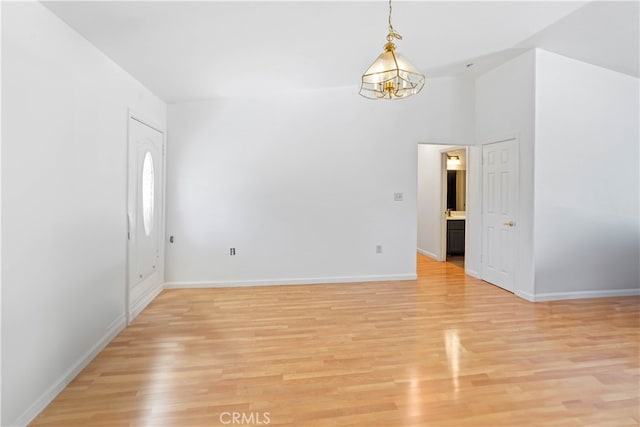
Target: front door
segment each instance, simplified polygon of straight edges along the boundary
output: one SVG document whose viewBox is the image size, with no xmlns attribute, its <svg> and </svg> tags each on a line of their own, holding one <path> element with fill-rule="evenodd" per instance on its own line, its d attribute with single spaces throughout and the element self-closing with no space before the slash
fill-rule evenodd
<svg viewBox="0 0 640 427">
<path fill-rule="evenodd" d="M 513 139 L 504 141 L 483 145 L 483 202 L 482 207 L 483 234 L 482 279 L 512 292 L 514 291 L 514 275 L 516 259 L 516 236 L 517 184 L 518 148 L 517 140 Z"/>
<path fill-rule="evenodd" d="M 129 160 L 128 193 L 128 278 L 127 301 L 127 321 L 131 321 L 157 293 L 163 281 L 161 245 L 163 240 L 163 202 L 163 133 L 131 116 L 129 122 Z"/>
</svg>

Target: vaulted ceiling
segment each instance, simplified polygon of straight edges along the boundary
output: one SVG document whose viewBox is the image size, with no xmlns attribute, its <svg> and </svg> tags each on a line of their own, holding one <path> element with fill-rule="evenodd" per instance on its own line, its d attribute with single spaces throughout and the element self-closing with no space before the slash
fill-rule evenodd
<svg viewBox="0 0 640 427">
<path fill-rule="evenodd" d="M 359 84 L 360 75 L 382 51 L 387 31 L 388 4 L 384 1 L 259 1 L 131 2 L 76 1 L 72 2 L 44 2 L 46 6 L 136 78 L 169 103 L 195 99 L 252 94 L 273 94 L 283 91 L 311 90 Z M 524 1 L 395 1 L 393 5 L 393 25 L 405 39 L 397 42 L 398 50 L 431 78 L 458 75 L 476 75 L 532 47 L 539 47 L 638 77 L 639 45 L 638 2 Z"/>
</svg>

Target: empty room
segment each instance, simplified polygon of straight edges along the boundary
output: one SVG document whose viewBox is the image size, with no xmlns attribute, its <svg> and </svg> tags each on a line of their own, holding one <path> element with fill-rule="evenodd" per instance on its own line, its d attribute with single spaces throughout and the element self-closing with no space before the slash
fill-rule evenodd
<svg viewBox="0 0 640 427">
<path fill-rule="evenodd" d="M 406 427 L 639 426 L 640 418 L 640 1 L 1 1 L 0 290 L 0 426 L 60 427 L 357 426 Z"/>
</svg>

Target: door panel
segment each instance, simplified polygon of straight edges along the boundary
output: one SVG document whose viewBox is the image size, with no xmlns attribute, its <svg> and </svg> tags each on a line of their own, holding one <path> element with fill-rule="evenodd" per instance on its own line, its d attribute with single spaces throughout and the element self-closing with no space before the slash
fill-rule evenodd
<svg viewBox="0 0 640 427">
<path fill-rule="evenodd" d="M 136 270 L 132 272 L 137 275 L 137 281 L 143 280 L 150 276 L 157 268 L 156 262 L 159 258 L 159 240 L 157 222 L 155 217 L 159 211 L 157 204 L 158 181 L 155 176 L 156 172 L 154 165 L 158 163 L 159 153 L 152 140 L 145 140 L 139 141 L 136 159 L 137 178 L 136 191 L 136 232 L 135 236 Z"/>
<path fill-rule="evenodd" d="M 132 117 L 129 121 L 129 144 L 128 211 L 129 226 L 128 241 L 128 268 L 127 313 L 129 321 L 139 313 L 152 294 L 163 281 L 161 262 L 161 246 L 163 239 L 163 220 L 162 216 L 163 202 L 163 151 L 164 137 L 162 133 Z"/>
<path fill-rule="evenodd" d="M 514 288 L 515 257 L 516 243 L 517 175 L 518 149 L 516 139 L 483 145 L 483 258 L 482 279 L 513 292 Z"/>
</svg>

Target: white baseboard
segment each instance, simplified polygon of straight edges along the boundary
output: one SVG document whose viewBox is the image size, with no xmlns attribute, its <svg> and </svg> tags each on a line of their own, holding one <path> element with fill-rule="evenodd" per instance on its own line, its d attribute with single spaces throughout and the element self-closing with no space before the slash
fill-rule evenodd
<svg viewBox="0 0 640 427">
<path fill-rule="evenodd" d="M 269 286 L 278 285 L 300 285 L 317 284 L 340 283 L 368 282 L 377 281 L 393 281 L 416 280 L 418 274 L 401 274 L 397 275 L 387 275 L 355 276 L 333 277 L 303 278 L 289 279 L 246 280 L 234 281 L 202 281 L 180 282 L 165 282 L 164 287 L 168 289 L 191 288 L 212 288 L 235 287 Z"/>
<path fill-rule="evenodd" d="M 425 250 L 418 248 L 417 251 L 419 253 L 433 259 L 437 261 L 441 261 L 439 257 L 437 255 Z"/>
<path fill-rule="evenodd" d="M 470 269 L 465 269 L 465 274 L 466 274 L 477 279 L 481 279 L 480 273 L 474 270 Z"/>
<path fill-rule="evenodd" d="M 537 302 L 542 301 L 565 300 L 570 299 L 600 298 L 607 297 L 636 296 L 640 295 L 640 288 L 633 288 L 629 289 L 607 290 L 583 291 L 563 292 L 545 293 L 535 294 L 531 300 L 523 295 L 524 298 Z"/>
<path fill-rule="evenodd" d="M 515 295 L 520 297 L 526 300 L 531 302 L 535 302 L 536 301 L 535 296 L 534 294 L 531 294 L 527 292 L 515 290 L 514 293 Z"/>
<path fill-rule="evenodd" d="M 108 327 L 102 338 L 95 344 L 68 370 L 35 401 L 14 423 L 10 423 L 9 425 L 17 427 L 27 426 L 41 411 L 45 409 L 58 394 L 88 365 L 115 337 L 119 333 L 125 328 L 125 317 L 124 313 L 114 320 Z"/>
<path fill-rule="evenodd" d="M 129 312 L 129 320 L 130 322 L 138 316 L 157 296 L 163 289 L 162 283 L 158 283 L 147 290 L 133 303 L 131 308 Z"/>
</svg>

